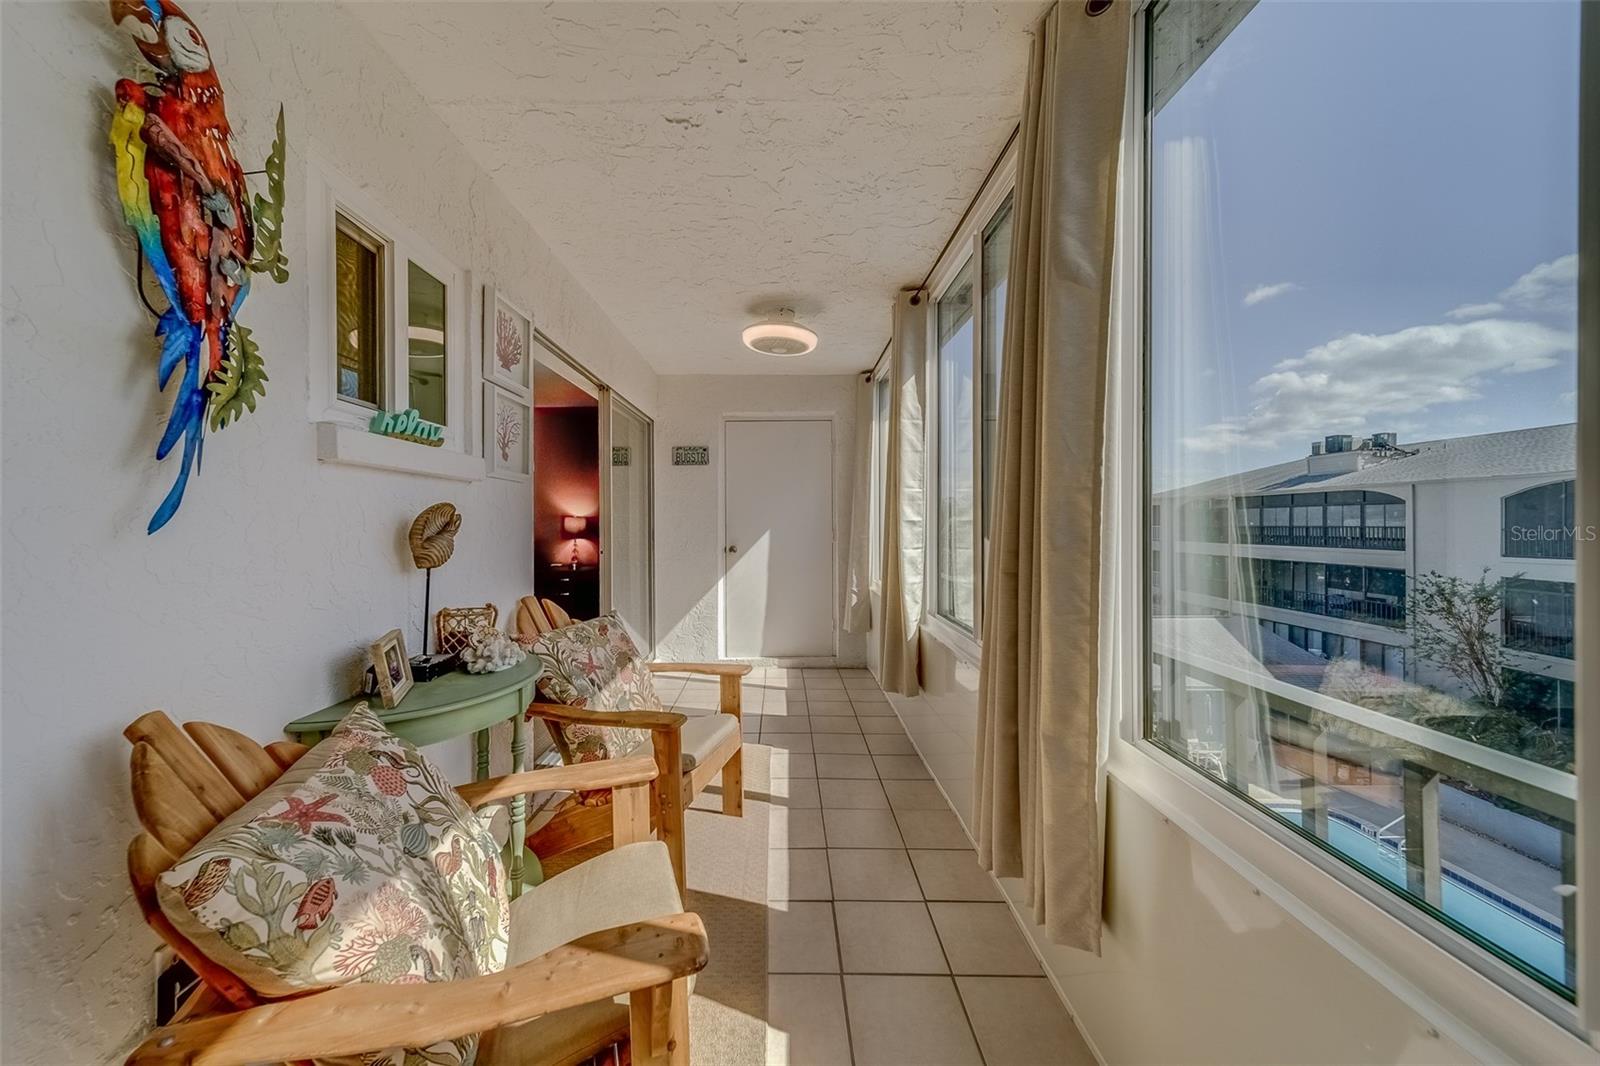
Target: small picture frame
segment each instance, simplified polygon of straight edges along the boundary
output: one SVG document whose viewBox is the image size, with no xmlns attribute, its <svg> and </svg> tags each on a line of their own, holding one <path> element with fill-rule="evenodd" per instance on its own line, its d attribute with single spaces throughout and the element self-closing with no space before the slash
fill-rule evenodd
<svg viewBox="0 0 1600 1066">
<path fill-rule="evenodd" d="M 410 663 L 406 651 L 403 634 L 400 629 L 393 629 L 369 647 L 369 655 L 379 694 L 384 708 L 393 708 L 401 702 L 414 684 Z"/>
<path fill-rule="evenodd" d="M 527 399 L 486 380 L 484 384 L 483 409 L 484 453 L 488 476 L 509 480 L 530 481 L 532 473 L 531 445 L 532 425 L 532 410 Z"/>
<path fill-rule="evenodd" d="M 492 382 L 520 396 L 528 396 L 531 391 L 533 317 L 519 309 L 491 284 L 484 287 L 483 341 L 482 348 L 483 375 L 485 382 Z"/>
</svg>

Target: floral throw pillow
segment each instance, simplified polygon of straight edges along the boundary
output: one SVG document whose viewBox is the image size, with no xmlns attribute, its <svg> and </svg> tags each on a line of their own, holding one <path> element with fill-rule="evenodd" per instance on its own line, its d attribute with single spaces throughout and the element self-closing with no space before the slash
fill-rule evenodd
<svg viewBox="0 0 1600 1066">
<path fill-rule="evenodd" d="M 363 702 L 280 779 L 215 828 L 157 882 L 161 910 L 194 945 L 269 999 L 357 981 L 405 983 L 469 978 L 504 969 L 509 938 L 509 906 L 505 873 L 498 846 L 483 821 L 465 805 L 436 766 L 391 731 Z M 478 1039 L 473 1036 L 427 1049 L 422 1061 L 471 1063 Z M 362 1062 L 407 1061 L 405 1048 L 360 1058 Z"/>
<path fill-rule="evenodd" d="M 660 704 L 650 674 L 626 628 L 614 612 L 589 621 L 574 624 L 540 635 L 529 651 L 539 658 L 543 670 L 536 684 L 541 698 L 549 702 L 599 711 L 660 710 Z M 569 764 L 624 756 L 649 743 L 649 731 L 634 728 L 564 725 L 551 731 L 565 761 Z"/>
</svg>

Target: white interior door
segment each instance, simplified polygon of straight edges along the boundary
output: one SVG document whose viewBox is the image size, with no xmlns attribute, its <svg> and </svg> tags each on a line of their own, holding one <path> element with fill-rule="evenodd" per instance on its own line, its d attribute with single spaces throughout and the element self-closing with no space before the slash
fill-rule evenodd
<svg viewBox="0 0 1600 1066">
<path fill-rule="evenodd" d="M 832 479 L 832 423 L 826 420 L 733 420 L 725 423 L 724 649 L 729 658 L 830 656 L 834 654 L 834 533 Z"/>
</svg>

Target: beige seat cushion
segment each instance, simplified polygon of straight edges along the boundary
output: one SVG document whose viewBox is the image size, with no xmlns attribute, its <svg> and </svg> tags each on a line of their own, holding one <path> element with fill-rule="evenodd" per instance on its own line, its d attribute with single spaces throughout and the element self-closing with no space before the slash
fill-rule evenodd
<svg viewBox="0 0 1600 1066">
<path fill-rule="evenodd" d="M 691 771 L 708 757 L 728 737 L 739 730 L 739 721 L 734 715 L 718 713 L 690 717 L 681 730 L 684 767 L 685 772 Z"/>
<path fill-rule="evenodd" d="M 527 891 L 511 903 L 511 934 L 507 966 L 515 966 L 580 937 L 613 927 L 683 911 L 667 848 L 657 840 L 627 845 L 592 858 Z M 593 1050 L 609 1034 L 626 1030 L 628 1019 L 626 998 L 571 1008 L 525 1024 L 484 1033 L 477 1058 L 485 1066 L 565 1062 Z"/>
</svg>

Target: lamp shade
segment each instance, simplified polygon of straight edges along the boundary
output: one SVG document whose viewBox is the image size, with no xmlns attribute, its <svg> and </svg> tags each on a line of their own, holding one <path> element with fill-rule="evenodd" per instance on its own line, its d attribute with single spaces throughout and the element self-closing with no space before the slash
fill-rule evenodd
<svg viewBox="0 0 1600 1066">
<path fill-rule="evenodd" d="M 562 530 L 568 537 L 579 537 L 587 530 L 587 519 L 580 516 L 567 515 L 562 517 Z"/>
</svg>

